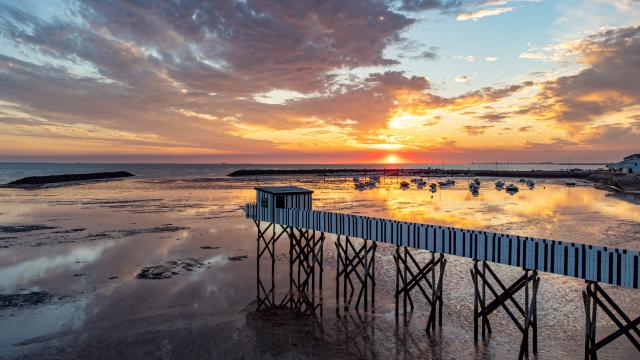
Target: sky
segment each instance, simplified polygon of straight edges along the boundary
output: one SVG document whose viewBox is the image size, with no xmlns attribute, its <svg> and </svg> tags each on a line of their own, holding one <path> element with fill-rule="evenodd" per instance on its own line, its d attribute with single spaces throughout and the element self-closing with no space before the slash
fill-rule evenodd
<svg viewBox="0 0 640 360">
<path fill-rule="evenodd" d="M 482 162 L 609 162 L 640 151 L 640 0 L 545 1 L 541 0 L 421 0 L 279 1 L 275 0 L 163 1 L 12 1 L 0 0 L 0 161 L 247 163 L 459 163 Z"/>
</svg>

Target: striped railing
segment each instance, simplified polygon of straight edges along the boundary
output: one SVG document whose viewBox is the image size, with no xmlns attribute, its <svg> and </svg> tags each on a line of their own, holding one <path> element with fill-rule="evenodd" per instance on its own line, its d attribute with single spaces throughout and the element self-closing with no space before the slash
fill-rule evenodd
<svg viewBox="0 0 640 360">
<path fill-rule="evenodd" d="M 380 218 L 320 211 L 289 208 L 275 210 L 273 223 L 369 240 L 469 258 L 475 260 L 486 261 L 568 276 L 630 288 L 639 288 L 639 252 L 630 250 L 559 241 L 482 231 L 393 220 Z M 256 204 L 249 204 L 245 206 L 246 217 L 261 221 L 269 221 L 257 218 Z"/>
</svg>

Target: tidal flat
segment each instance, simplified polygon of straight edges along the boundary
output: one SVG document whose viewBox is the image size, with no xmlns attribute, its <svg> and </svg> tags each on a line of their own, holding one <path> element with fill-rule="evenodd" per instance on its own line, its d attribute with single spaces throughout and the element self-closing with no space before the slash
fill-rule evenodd
<svg viewBox="0 0 640 360">
<path fill-rule="evenodd" d="M 376 256 L 376 292 L 375 313 L 336 312 L 335 287 L 335 237 L 328 235 L 325 247 L 322 311 L 314 318 L 283 309 L 256 311 L 257 265 L 266 270 L 267 262 L 256 263 L 256 225 L 244 216 L 241 205 L 255 200 L 256 179 L 190 176 L 181 178 L 148 177 L 34 190 L 0 189 L 0 358 L 256 358 L 382 358 L 511 359 L 517 357 L 520 336 L 515 326 L 503 311 L 491 315 L 493 333 L 485 342 L 473 343 L 473 286 L 469 272 L 471 261 L 449 256 L 444 279 L 443 326 L 429 336 L 424 331 L 429 306 L 418 300 L 414 311 L 396 322 L 393 293 L 395 284 L 394 246 L 379 244 Z M 522 189 L 514 195 L 493 188 L 494 178 L 483 178 L 478 197 L 469 193 L 465 179 L 459 179 L 456 185 L 433 192 L 413 188 L 401 190 L 398 177 L 383 178 L 378 187 L 356 192 L 350 179 L 339 177 L 309 177 L 271 177 L 259 185 L 296 185 L 314 190 L 314 209 L 350 213 L 640 250 L 640 201 L 593 188 L 590 183 L 579 181 L 576 187 L 566 187 L 561 179 L 539 179 L 534 189 Z M 583 359 L 584 311 L 581 294 L 585 281 L 542 273 L 538 303 L 539 358 Z M 283 240 L 276 245 L 276 297 L 287 296 L 289 271 L 289 243 Z M 597 354 L 601 359 L 634 358 L 638 352 L 624 336 Z M 606 286 L 624 309 L 637 316 L 640 291 Z M 519 269 L 496 265 L 496 270 L 508 281 L 519 277 Z M 604 316 L 597 325 L 600 335 L 616 329 Z M 429 254 L 418 252 L 417 259 L 427 259 Z"/>
</svg>

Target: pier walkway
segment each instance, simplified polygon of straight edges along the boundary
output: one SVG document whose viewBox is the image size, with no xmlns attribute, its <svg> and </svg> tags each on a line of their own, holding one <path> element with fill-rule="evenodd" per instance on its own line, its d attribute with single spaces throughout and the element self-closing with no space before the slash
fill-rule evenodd
<svg viewBox="0 0 640 360">
<path fill-rule="evenodd" d="M 370 296 L 372 305 L 375 298 L 375 250 L 378 243 L 396 245 L 396 315 L 401 299 L 406 313 L 407 303 L 413 309 L 412 290 L 419 290 L 431 307 L 426 330 L 434 329 L 436 322 L 442 324 L 442 284 L 447 254 L 472 259 L 475 263 L 470 271 L 475 286 L 474 297 L 474 339 L 478 339 L 480 325 L 482 340 L 491 330 L 489 316 L 493 311 L 504 309 L 523 335 L 519 357 L 524 358 L 529 356 L 529 335 L 533 337 L 533 353 L 537 353 L 537 328 L 536 313 L 537 291 L 540 280 L 536 272 L 546 272 L 585 280 L 587 286 L 583 294 L 585 310 L 585 358 L 597 358 L 597 350 L 624 334 L 640 352 L 640 317 L 633 320 L 626 315 L 599 284 L 603 283 L 628 288 L 638 289 L 640 275 L 638 251 L 475 230 L 316 210 L 312 210 L 312 191 L 296 187 L 257 187 L 257 203 L 245 205 L 246 216 L 255 221 L 258 228 L 258 256 L 262 254 L 285 234 L 291 244 L 292 263 L 296 261 L 303 266 L 303 279 L 292 280 L 292 286 L 299 290 L 310 290 L 313 295 L 317 263 L 321 268 L 324 233 L 337 234 L 337 272 L 336 276 L 337 300 L 342 287 L 346 309 L 354 295 L 354 281 L 348 276 L 355 275 L 360 286 L 356 304 L 357 309 L 363 297 L 365 311 Z M 521 268 L 524 274 L 512 284 L 504 284 L 490 267 L 491 262 Z M 620 329 L 596 341 L 596 311 L 599 307 Z M 432 253 L 431 261 L 420 265 L 411 254 L 411 250 L 426 250 Z M 317 307 L 314 301 L 307 298 L 295 300 L 298 305 L 303 304 L 313 312 Z M 520 303 L 514 295 L 524 289 L 524 303 Z M 356 247 L 350 238 L 364 239 L 364 245 Z M 261 222 L 269 224 L 263 231 L 260 226 Z M 280 225 L 282 230 L 278 232 L 274 224 Z M 489 293 L 494 300 L 489 301 Z"/>
</svg>

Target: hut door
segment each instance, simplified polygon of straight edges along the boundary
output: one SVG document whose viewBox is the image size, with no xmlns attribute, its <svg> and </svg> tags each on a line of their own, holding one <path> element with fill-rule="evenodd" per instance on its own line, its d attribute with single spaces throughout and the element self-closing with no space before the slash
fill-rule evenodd
<svg viewBox="0 0 640 360">
<path fill-rule="evenodd" d="M 285 197 L 281 195 L 277 195 L 275 201 L 276 199 L 275 207 L 278 208 L 285 208 Z"/>
</svg>

